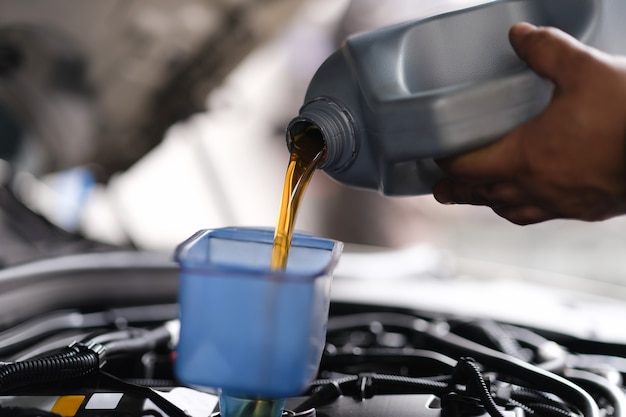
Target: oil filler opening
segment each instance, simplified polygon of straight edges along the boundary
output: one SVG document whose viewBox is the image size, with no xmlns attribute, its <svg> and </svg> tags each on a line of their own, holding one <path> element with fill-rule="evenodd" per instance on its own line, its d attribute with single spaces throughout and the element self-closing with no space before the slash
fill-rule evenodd
<svg viewBox="0 0 626 417">
<path fill-rule="evenodd" d="M 287 133 L 287 145 L 290 153 L 308 154 L 312 157 L 320 152 L 323 152 L 322 158 L 319 167 L 323 166 L 327 158 L 327 148 L 324 136 L 318 125 L 306 120 L 294 120 L 289 126 Z"/>
<path fill-rule="evenodd" d="M 353 119 L 348 110 L 328 98 L 320 97 L 307 102 L 301 109 L 300 115 L 291 120 L 287 128 L 287 144 L 291 151 L 294 141 L 298 135 L 313 135 L 323 142 L 325 154 L 322 162 L 319 166 L 322 170 L 337 172 L 343 170 L 351 164 L 356 155 L 356 144 Z"/>
</svg>

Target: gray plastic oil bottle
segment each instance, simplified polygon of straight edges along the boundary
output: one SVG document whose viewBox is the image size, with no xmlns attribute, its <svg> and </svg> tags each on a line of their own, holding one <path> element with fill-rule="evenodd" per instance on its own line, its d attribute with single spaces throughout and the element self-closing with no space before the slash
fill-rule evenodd
<svg viewBox="0 0 626 417">
<path fill-rule="evenodd" d="M 546 107 L 552 92 L 551 84 L 534 73 L 517 57 L 508 41 L 508 31 L 513 24 L 524 21 L 543 26 L 555 26 L 585 42 L 591 41 L 603 0 L 495 0 L 488 3 L 454 12 L 353 35 L 318 69 L 310 84 L 300 114 L 287 126 L 287 142 L 290 149 L 294 137 L 306 130 L 319 132 L 326 144 L 327 154 L 321 169 L 340 182 L 352 186 L 375 189 L 387 195 L 413 195 L 430 193 L 433 186 L 443 175 L 434 160 L 484 145 L 499 138 Z"/>
</svg>

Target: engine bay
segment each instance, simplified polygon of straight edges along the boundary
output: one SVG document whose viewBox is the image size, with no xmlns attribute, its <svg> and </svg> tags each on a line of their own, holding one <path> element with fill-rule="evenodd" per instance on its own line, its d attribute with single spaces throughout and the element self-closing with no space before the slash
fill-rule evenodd
<svg viewBox="0 0 626 417">
<path fill-rule="evenodd" d="M 626 370 L 625 345 L 600 338 L 585 337 L 538 326 L 525 326 L 504 321 L 395 305 L 391 303 L 342 301 L 341 297 L 331 300 L 326 342 L 317 377 L 303 395 L 287 399 L 283 416 L 475 416 L 508 417 L 528 415 L 582 417 L 621 416 L 624 404 L 623 377 Z M 176 299 L 177 267 L 168 256 L 127 249 L 103 247 L 81 253 L 52 256 L 19 263 L 0 271 L 2 331 L 0 335 L 0 416 L 173 416 L 219 416 L 217 395 L 178 383 L 173 370 L 179 324 Z M 359 283 L 343 282 L 342 289 Z"/>
</svg>

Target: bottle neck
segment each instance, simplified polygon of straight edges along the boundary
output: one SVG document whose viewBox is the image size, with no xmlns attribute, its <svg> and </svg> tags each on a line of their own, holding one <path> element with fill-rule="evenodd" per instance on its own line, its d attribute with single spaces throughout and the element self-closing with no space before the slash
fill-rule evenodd
<svg viewBox="0 0 626 417">
<path fill-rule="evenodd" d="M 294 138 L 306 131 L 317 130 L 325 143 L 325 158 L 319 167 L 327 171 L 340 171 L 352 162 L 356 154 L 356 145 L 353 120 L 345 109 L 327 98 L 317 98 L 303 105 L 299 115 L 290 122 L 287 128 L 287 143 L 288 149 L 292 150 Z"/>
</svg>

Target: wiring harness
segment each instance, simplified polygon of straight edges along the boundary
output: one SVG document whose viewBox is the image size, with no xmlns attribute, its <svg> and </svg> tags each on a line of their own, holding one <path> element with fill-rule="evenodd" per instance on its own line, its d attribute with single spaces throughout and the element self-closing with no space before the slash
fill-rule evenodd
<svg viewBox="0 0 626 417">
<path fill-rule="evenodd" d="M 189 417 L 186 413 L 159 395 L 147 385 L 139 385 L 119 378 L 103 370 L 108 359 L 140 355 L 153 351 L 159 347 L 166 346 L 178 336 L 172 332 L 177 327 L 167 324 L 151 329 L 132 328 L 105 332 L 101 331 L 78 342 L 72 342 L 69 346 L 29 359 L 0 363 L 0 395 L 15 395 L 66 382 L 72 384 L 80 383 L 89 384 L 86 377 L 95 377 L 99 386 L 134 394 L 149 399 L 172 417 Z M 0 416 L 7 412 L 14 416 L 27 416 L 30 411 L 21 409 L 20 411 L 9 408 L 0 408 Z M 56 415 L 47 412 L 45 415 Z M 44 415 L 34 413 L 38 416 Z"/>
<path fill-rule="evenodd" d="M 328 376 L 313 383 L 305 400 L 294 409 L 300 411 L 331 403 L 341 396 L 349 396 L 361 401 L 379 395 L 418 394 L 434 394 L 439 398 L 442 415 L 485 415 L 501 417 L 512 410 L 519 415 L 562 417 L 620 417 L 624 415 L 625 397 L 622 377 L 626 369 L 626 346 L 581 340 L 564 335 L 544 336 L 538 331 L 489 320 L 426 319 L 413 314 L 379 311 L 354 314 L 347 314 L 331 317 L 328 326 L 328 344 L 323 358 L 321 375 Z"/>
<path fill-rule="evenodd" d="M 328 324 L 326 348 L 319 369 L 318 377 L 301 397 L 289 400 L 285 416 L 316 417 L 316 410 L 323 415 L 334 416 L 329 410 L 344 396 L 365 404 L 378 396 L 429 395 L 437 400 L 428 406 L 439 410 L 442 417 L 477 416 L 502 417 L 539 416 L 544 417 L 623 417 L 626 404 L 623 381 L 626 370 L 626 345 L 589 340 L 488 320 L 473 320 L 448 317 L 428 317 L 413 312 L 381 310 L 353 314 L 342 311 L 363 310 L 363 306 L 339 305 L 341 311 L 331 314 Z M 35 320 L 30 324 L 41 329 L 41 335 L 8 330 L 0 334 L 0 353 L 5 361 L 0 363 L 0 395 L 23 395 L 50 386 L 73 385 L 106 387 L 150 399 L 171 417 L 184 417 L 186 413 L 155 393 L 156 388 L 177 386 L 172 369 L 177 333 L 176 319 L 163 321 L 163 317 L 173 313 L 169 307 L 153 309 L 159 318 L 152 323 L 144 317 L 134 317 L 145 325 L 131 327 L 116 314 L 87 313 L 82 320 L 67 320 L 68 315 L 82 314 L 77 312 L 58 313 Z M 60 332 L 70 329 L 75 341 L 60 347 L 64 338 L 47 339 L 51 333 Z M 145 359 L 159 356 L 164 364 L 159 371 Z M 10 408 L 0 407 L 0 416 L 8 415 Z M 78 322 L 86 324 L 83 329 L 69 324 Z M 28 409 L 11 415 L 28 416 Z M 124 329 L 111 325 L 124 322 Z M 16 328 L 30 328 L 26 322 Z M 132 371 L 139 364 L 140 372 Z"/>
</svg>

